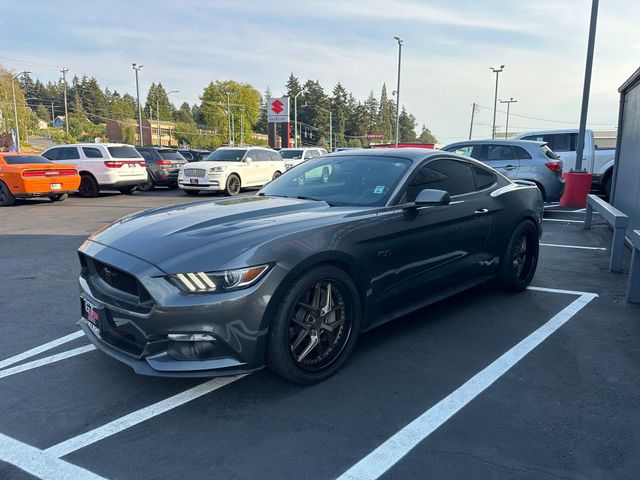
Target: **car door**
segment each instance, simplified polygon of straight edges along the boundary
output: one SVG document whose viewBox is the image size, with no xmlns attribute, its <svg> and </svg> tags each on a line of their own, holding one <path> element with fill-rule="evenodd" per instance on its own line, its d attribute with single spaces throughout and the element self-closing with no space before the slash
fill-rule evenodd
<svg viewBox="0 0 640 480">
<path fill-rule="evenodd" d="M 261 185 L 267 181 L 261 182 L 265 175 L 264 171 L 267 167 L 265 162 L 266 158 L 262 153 L 262 149 L 249 149 L 243 161 L 241 172 L 243 185 L 250 186 L 254 186 Z"/>
<path fill-rule="evenodd" d="M 507 144 L 492 143 L 490 144 L 479 144 L 473 153 L 473 157 L 485 163 L 507 177 L 513 180 L 518 178 L 519 161 L 515 151 L 511 145 Z"/>
<path fill-rule="evenodd" d="M 59 157 L 57 162 L 66 164 L 70 164 L 76 166 L 79 170 L 83 170 L 81 163 L 81 158 L 77 147 L 73 146 L 64 146 L 66 147 L 61 147 Z"/>
<path fill-rule="evenodd" d="M 41 155 L 52 161 L 55 161 L 59 159 L 59 156 L 62 149 L 60 147 L 56 147 L 48 150 Z"/>
<path fill-rule="evenodd" d="M 392 312 L 470 281 L 482 273 L 481 265 L 489 260 L 487 243 L 494 211 L 492 198 L 485 183 L 484 188 L 478 191 L 474 168 L 479 168 L 469 162 L 448 158 L 435 158 L 422 165 L 409 180 L 402 198 L 396 206 L 380 210 L 381 228 L 389 237 L 387 242 L 389 255 L 393 260 L 394 272 L 392 281 L 385 284 L 379 292 L 378 302 L 381 311 Z M 421 190 L 427 188 L 447 190 L 452 199 L 448 205 L 407 208 Z M 485 169 L 489 176 L 496 175 Z"/>
</svg>

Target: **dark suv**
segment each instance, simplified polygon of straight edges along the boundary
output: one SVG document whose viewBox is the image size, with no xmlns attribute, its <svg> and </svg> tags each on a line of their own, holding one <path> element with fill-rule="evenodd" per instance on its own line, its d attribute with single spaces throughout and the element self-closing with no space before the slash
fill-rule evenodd
<svg viewBox="0 0 640 480">
<path fill-rule="evenodd" d="M 210 150 L 198 149 L 178 149 L 179 153 L 181 153 L 188 162 L 197 162 L 202 160 L 212 152 Z"/>
<path fill-rule="evenodd" d="M 176 149 L 160 147 L 135 147 L 145 160 L 148 174 L 147 181 L 137 187 L 143 191 L 151 191 L 157 186 L 165 186 L 171 188 L 177 188 L 178 173 L 181 166 L 188 162 Z"/>
</svg>

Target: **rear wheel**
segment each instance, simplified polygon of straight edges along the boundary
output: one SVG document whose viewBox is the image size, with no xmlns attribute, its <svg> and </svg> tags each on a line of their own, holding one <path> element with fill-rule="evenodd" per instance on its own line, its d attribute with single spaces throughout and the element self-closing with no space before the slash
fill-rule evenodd
<svg viewBox="0 0 640 480">
<path fill-rule="evenodd" d="M 84 197 L 91 198 L 99 196 L 99 187 L 98 183 L 94 177 L 90 174 L 81 174 L 81 181 L 79 189 L 79 194 Z"/>
<path fill-rule="evenodd" d="M 149 175 L 146 181 L 138 186 L 138 189 L 142 191 L 153 191 L 155 188 L 155 183 L 151 177 L 150 175 Z"/>
<path fill-rule="evenodd" d="M 267 343 L 266 364 L 274 372 L 294 382 L 308 384 L 320 382 L 334 374 L 340 367 L 354 348 L 360 328 L 361 314 L 359 293 L 350 276 L 337 267 L 327 265 L 315 268 L 302 275 L 289 289 L 280 303 L 270 326 Z"/>
<path fill-rule="evenodd" d="M 200 192 L 200 190 L 186 189 L 185 188 L 184 193 L 187 195 L 191 196 L 195 196 L 199 194 Z"/>
<path fill-rule="evenodd" d="M 15 204 L 15 196 L 11 192 L 6 184 L 0 181 L 0 206 L 11 206 Z"/>
<path fill-rule="evenodd" d="M 124 194 L 128 195 L 132 194 L 136 187 L 134 186 L 128 186 L 126 187 L 122 187 L 118 189 L 122 194 Z"/>
<path fill-rule="evenodd" d="M 538 230 L 533 222 L 529 220 L 524 220 L 515 229 L 508 244 L 500 264 L 497 280 L 498 285 L 505 289 L 516 291 L 524 290 L 530 283 L 535 273 L 538 261 L 539 247 L 539 241 Z"/>
<path fill-rule="evenodd" d="M 235 196 L 240 192 L 241 186 L 240 178 L 235 174 L 231 174 L 227 179 L 225 190 L 225 193 L 229 196 Z"/>
<path fill-rule="evenodd" d="M 67 192 L 63 194 L 60 194 L 50 195 L 49 198 L 52 202 L 64 201 L 68 196 Z"/>
<path fill-rule="evenodd" d="M 608 174 L 603 183 L 603 189 L 606 196 L 609 201 L 611 197 L 612 176 L 612 175 Z"/>
</svg>

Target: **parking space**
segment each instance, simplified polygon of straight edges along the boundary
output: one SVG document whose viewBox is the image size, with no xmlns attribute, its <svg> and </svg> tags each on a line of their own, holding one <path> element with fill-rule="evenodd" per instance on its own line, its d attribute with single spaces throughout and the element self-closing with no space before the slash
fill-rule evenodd
<svg viewBox="0 0 640 480">
<path fill-rule="evenodd" d="M 36 206 L 0 210 L 0 256 L 2 320 L 0 324 L 0 461 L 0 479 L 34 478 L 24 470 L 42 478 L 233 478 L 425 478 L 471 478 L 631 478 L 640 468 L 640 460 L 632 454 L 640 445 L 640 343 L 639 309 L 621 302 L 627 276 L 608 272 L 608 229 L 595 218 L 592 231 L 582 232 L 579 213 L 553 214 L 545 223 L 540 265 L 532 289 L 514 295 L 484 285 L 364 334 L 350 360 L 336 376 L 314 387 L 291 384 L 263 370 L 244 377 L 190 380 L 142 377 L 90 347 L 84 338 L 74 336 L 78 314 L 76 249 L 88 232 L 120 216 L 142 208 L 197 199 L 183 197 L 180 192 L 162 191 L 129 197 L 111 196 L 99 203 L 71 197 L 52 217 Z M 5 218 L 19 225 L 9 231 Z M 39 350 L 33 348 L 63 339 Z"/>
</svg>

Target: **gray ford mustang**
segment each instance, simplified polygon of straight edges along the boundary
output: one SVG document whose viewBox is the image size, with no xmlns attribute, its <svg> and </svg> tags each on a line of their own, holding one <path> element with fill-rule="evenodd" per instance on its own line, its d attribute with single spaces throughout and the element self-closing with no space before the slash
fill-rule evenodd
<svg viewBox="0 0 640 480">
<path fill-rule="evenodd" d="M 311 160 L 294 167 L 252 195 L 159 208 L 130 215 L 93 234 L 79 249 L 81 312 L 80 326 L 97 348 L 128 365 L 140 374 L 170 376 L 209 376 L 235 374 L 266 367 L 293 381 L 307 384 L 320 381 L 335 373 L 352 351 L 359 333 L 493 278 L 498 286 L 516 291 L 526 288 L 536 271 L 543 205 L 541 194 L 533 184 L 516 184 L 478 161 L 444 152 L 415 149 L 347 150 Z"/>
</svg>

